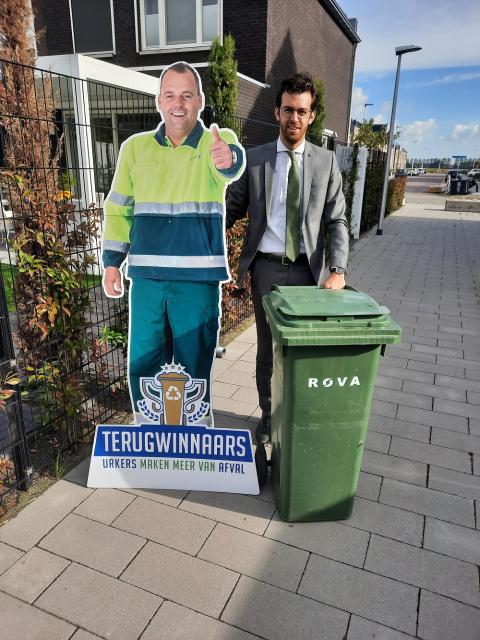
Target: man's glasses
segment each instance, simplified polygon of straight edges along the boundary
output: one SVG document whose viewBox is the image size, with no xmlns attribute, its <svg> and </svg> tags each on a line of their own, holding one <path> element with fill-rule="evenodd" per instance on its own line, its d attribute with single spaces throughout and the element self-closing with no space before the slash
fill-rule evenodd
<svg viewBox="0 0 480 640">
<path fill-rule="evenodd" d="M 311 110 L 302 108 L 296 109 L 287 106 L 283 106 L 280 109 L 281 114 L 285 117 L 288 118 L 292 117 L 296 113 L 301 120 L 307 119 L 311 112 Z"/>
</svg>

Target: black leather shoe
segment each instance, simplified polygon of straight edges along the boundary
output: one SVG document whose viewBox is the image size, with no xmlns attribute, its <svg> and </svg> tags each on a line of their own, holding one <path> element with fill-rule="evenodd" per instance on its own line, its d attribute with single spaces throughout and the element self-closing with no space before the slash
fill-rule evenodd
<svg viewBox="0 0 480 640">
<path fill-rule="evenodd" d="M 265 444 L 271 441 L 271 416 L 262 416 L 255 430 L 255 436 L 256 440 L 260 443 Z"/>
</svg>

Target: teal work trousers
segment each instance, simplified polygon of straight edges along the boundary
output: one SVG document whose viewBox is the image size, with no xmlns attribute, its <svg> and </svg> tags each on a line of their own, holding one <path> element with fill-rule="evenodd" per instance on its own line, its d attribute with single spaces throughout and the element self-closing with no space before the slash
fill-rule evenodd
<svg viewBox="0 0 480 640">
<path fill-rule="evenodd" d="M 167 281 L 151 279 L 133 278 L 130 287 L 129 376 L 130 392 L 134 413 L 138 412 L 138 401 L 142 399 L 140 388 L 140 377 L 152 377 L 159 373 L 162 366 L 174 360 L 176 364 L 181 364 L 192 378 L 206 379 L 207 385 L 207 392 L 203 400 L 210 402 L 210 393 L 211 371 L 218 339 L 220 308 L 220 287 L 217 282 Z M 168 340 L 168 325 L 170 325 L 172 340 Z"/>
</svg>

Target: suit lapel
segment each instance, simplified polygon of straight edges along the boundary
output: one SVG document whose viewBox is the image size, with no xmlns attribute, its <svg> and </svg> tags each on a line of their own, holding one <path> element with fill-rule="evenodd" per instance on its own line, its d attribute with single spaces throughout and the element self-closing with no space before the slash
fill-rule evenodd
<svg viewBox="0 0 480 640">
<path fill-rule="evenodd" d="M 272 194 L 273 178 L 275 168 L 276 156 L 276 142 L 272 144 L 267 156 L 264 167 L 265 193 L 265 203 L 267 220 L 270 214 Z"/>
<path fill-rule="evenodd" d="M 310 194 L 311 185 L 313 176 L 313 166 L 311 146 L 307 140 L 306 142 L 304 155 L 303 174 L 303 185 L 302 208 L 302 220 L 305 221 L 306 213 L 308 205 Z"/>
</svg>

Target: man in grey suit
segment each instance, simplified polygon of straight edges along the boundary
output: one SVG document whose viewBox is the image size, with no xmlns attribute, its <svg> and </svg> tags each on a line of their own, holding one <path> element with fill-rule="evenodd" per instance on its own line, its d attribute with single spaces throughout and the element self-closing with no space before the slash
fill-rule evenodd
<svg viewBox="0 0 480 640">
<path fill-rule="evenodd" d="M 282 82 L 277 96 L 275 116 L 280 126 L 280 135 L 276 141 L 252 149 L 247 152 L 247 169 L 241 178 L 231 186 L 226 202 L 228 228 L 249 212 L 249 222 L 239 264 L 239 283 L 243 280 L 247 270 L 251 271 L 253 300 L 257 331 L 256 381 L 262 415 L 255 433 L 257 440 L 264 443 L 270 441 L 271 411 L 272 340 L 261 298 L 272 290 L 273 285 L 317 285 L 329 289 L 344 289 L 348 254 L 349 238 L 341 176 L 334 153 L 314 145 L 304 139 L 308 126 L 314 121 L 317 96 L 311 77 L 307 74 L 297 74 Z M 330 273 L 324 282 L 320 283 L 321 272 L 324 265 L 324 242 L 328 230 Z"/>
</svg>

